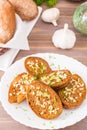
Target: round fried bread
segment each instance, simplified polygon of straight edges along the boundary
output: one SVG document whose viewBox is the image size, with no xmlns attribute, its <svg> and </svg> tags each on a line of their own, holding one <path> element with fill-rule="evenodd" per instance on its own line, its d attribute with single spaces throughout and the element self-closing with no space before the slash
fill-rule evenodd
<svg viewBox="0 0 87 130">
<path fill-rule="evenodd" d="M 66 86 L 69 82 L 71 78 L 71 72 L 68 70 L 57 70 L 52 72 L 51 72 L 47 74 L 44 74 L 40 76 L 40 81 L 54 88 L 61 88 Z"/>
<path fill-rule="evenodd" d="M 29 57 L 27 58 L 26 58 L 24 63 L 25 67 L 29 73 L 30 73 L 35 76 L 39 77 L 41 74 L 50 72 L 51 70 L 50 66 L 49 65 L 46 61 L 46 60 L 43 59 L 38 57 Z"/>
<path fill-rule="evenodd" d="M 0 43 L 4 43 L 4 44 L 10 40 L 13 36 L 15 32 L 16 28 L 16 23 L 15 12 L 13 7 L 7 0 L 3 0 L 1 1 L 0 2 Z"/>
<path fill-rule="evenodd" d="M 51 119 L 57 118 L 62 112 L 62 105 L 61 101 L 59 97 L 53 89 L 46 85 L 38 81 L 35 81 L 33 82 L 29 85 L 28 85 L 27 89 L 28 87 L 27 92 L 27 100 L 29 105 L 36 114 L 36 115 L 40 117 L 48 120 Z"/>
<path fill-rule="evenodd" d="M 86 86 L 82 78 L 78 75 L 77 74 L 73 74 L 69 83 L 67 86 L 68 87 L 63 88 L 58 91 L 59 96 L 63 104 L 64 108 L 69 109 L 70 109 L 74 108 L 78 106 L 82 103 L 86 96 Z"/>
<path fill-rule="evenodd" d="M 38 8 L 34 1 L 32 0 L 9 0 L 14 7 L 14 8 L 16 12 L 22 19 L 23 20 L 31 20 L 35 18 L 38 14 Z"/>
<path fill-rule="evenodd" d="M 22 102 L 22 101 L 26 99 L 26 85 L 30 84 L 35 78 L 33 78 L 35 77 L 30 74 L 23 72 L 25 73 L 18 74 L 13 80 L 10 85 L 9 91 L 8 94 L 8 101 L 11 103 L 17 103 L 15 102 L 20 103 Z"/>
</svg>

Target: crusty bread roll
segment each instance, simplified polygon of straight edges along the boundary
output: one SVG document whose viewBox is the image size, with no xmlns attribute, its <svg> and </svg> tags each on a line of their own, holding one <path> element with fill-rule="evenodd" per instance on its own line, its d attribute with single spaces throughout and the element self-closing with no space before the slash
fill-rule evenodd
<svg viewBox="0 0 87 130">
<path fill-rule="evenodd" d="M 9 41 L 13 36 L 15 32 L 16 26 L 15 12 L 13 7 L 7 0 L 3 0 L 1 1 L 0 2 L 0 43 L 5 43 Z"/>
<path fill-rule="evenodd" d="M 38 8 L 36 4 L 33 0 L 9 0 L 14 7 L 14 8 L 16 12 L 22 19 L 23 20 L 31 20 L 35 18 L 37 16 L 38 12 Z"/>
</svg>

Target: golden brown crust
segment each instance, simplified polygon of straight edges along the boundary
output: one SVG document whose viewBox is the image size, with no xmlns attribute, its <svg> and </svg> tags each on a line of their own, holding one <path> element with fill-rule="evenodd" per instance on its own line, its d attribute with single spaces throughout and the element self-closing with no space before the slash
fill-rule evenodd
<svg viewBox="0 0 87 130">
<path fill-rule="evenodd" d="M 48 119 L 53 119 L 59 116 L 62 112 L 62 105 L 61 101 L 59 97 L 55 92 L 53 89 L 46 85 L 38 81 L 36 81 L 32 82 L 29 86 L 28 84 L 27 95 L 27 99 L 28 103 L 32 109 L 36 114 L 37 115 L 42 118 L 46 119 L 50 120 Z"/>
<path fill-rule="evenodd" d="M 35 78 L 31 75 L 25 72 L 24 73 L 18 74 L 13 80 L 10 85 L 9 91 L 8 94 L 8 101 L 11 103 L 17 103 L 15 102 L 20 103 L 22 102 L 22 101 L 26 99 L 26 85 L 30 84 Z"/>
<path fill-rule="evenodd" d="M 71 72 L 68 70 L 55 70 L 57 71 L 49 72 L 51 73 L 41 75 L 40 80 L 42 82 L 54 88 L 61 88 L 66 86 L 69 82 L 71 78 Z"/>
<path fill-rule="evenodd" d="M 15 32 L 16 26 L 15 12 L 13 6 L 6 0 L 2 0 L 0 3 L 0 43 L 4 43 L 4 44 L 10 40 L 13 36 Z"/>
<path fill-rule="evenodd" d="M 32 0 L 9 0 L 14 7 L 14 8 L 16 12 L 22 19 L 23 20 L 31 20 L 35 18 L 38 14 L 38 8 L 34 1 Z"/>
<path fill-rule="evenodd" d="M 70 109 L 74 108 L 78 106 L 82 103 L 86 96 L 86 86 L 83 80 L 79 75 L 75 74 L 73 74 L 69 83 L 66 87 L 59 90 L 58 93 L 61 100 L 64 106 L 64 108 L 69 109 Z"/>
<path fill-rule="evenodd" d="M 27 58 L 26 58 L 24 63 L 25 67 L 29 73 L 30 73 L 35 76 L 39 77 L 41 74 L 50 72 L 51 71 L 52 71 L 49 65 L 44 59 L 37 57 L 29 57 Z"/>
</svg>

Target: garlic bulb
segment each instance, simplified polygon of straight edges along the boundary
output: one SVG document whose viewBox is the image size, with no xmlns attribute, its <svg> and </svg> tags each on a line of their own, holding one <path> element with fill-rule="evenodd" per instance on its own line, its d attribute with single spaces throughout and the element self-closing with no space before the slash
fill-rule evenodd
<svg viewBox="0 0 87 130">
<path fill-rule="evenodd" d="M 49 8 L 51 9 L 47 9 L 44 11 L 43 12 L 41 16 L 42 20 L 45 22 L 51 23 L 55 26 L 57 26 L 57 21 L 59 17 L 60 13 L 59 9 L 57 8 Z"/>
<path fill-rule="evenodd" d="M 74 47 L 76 41 L 76 37 L 74 32 L 69 29 L 68 28 L 68 24 L 65 24 L 64 27 L 64 29 L 56 30 L 58 31 L 54 32 L 52 39 L 52 41 L 54 45 L 54 46 L 58 47 L 62 49 L 69 49 L 73 47 Z"/>
</svg>

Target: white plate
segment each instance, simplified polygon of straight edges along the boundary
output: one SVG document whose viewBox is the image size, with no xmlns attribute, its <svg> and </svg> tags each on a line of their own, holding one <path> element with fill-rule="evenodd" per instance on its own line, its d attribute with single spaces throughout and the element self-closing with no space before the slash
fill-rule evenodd
<svg viewBox="0 0 87 130">
<path fill-rule="evenodd" d="M 19 104 L 10 104 L 8 101 L 8 92 L 10 83 L 15 76 L 19 73 L 26 71 L 24 67 L 24 62 L 25 58 L 22 59 L 16 62 L 10 67 L 8 69 L 3 76 L 1 80 L 0 91 L 1 101 L 4 108 L 11 117 L 17 121 L 27 126 L 34 127 L 32 128 L 45 129 L 55 129 L 64 128 L 64 127 L 72 125 L 84 118 L 86 117 L 87 113 L 87 97 L 84 101 L 81 106 L 76 109 L 70 110 L 63 110 L 63 113 L 57 118 L 52 120 L 48 120 L 42 119 L 36 116 L 36 114 L 30 109 L 25 100 L 23 103 Z M 87 68 L 83 64 L 72 58 L 62 55 L 50 53 L 41 53 L 33 55 L 36 56 L 44 58 L 50 65 L 52 69 L 62 69 L 66 68 L 70 70 L 71 70 L 72 73 L 76 73 L 80 75 L 82 77 L 86 84 L 87 86 Z"/>
</svg>

